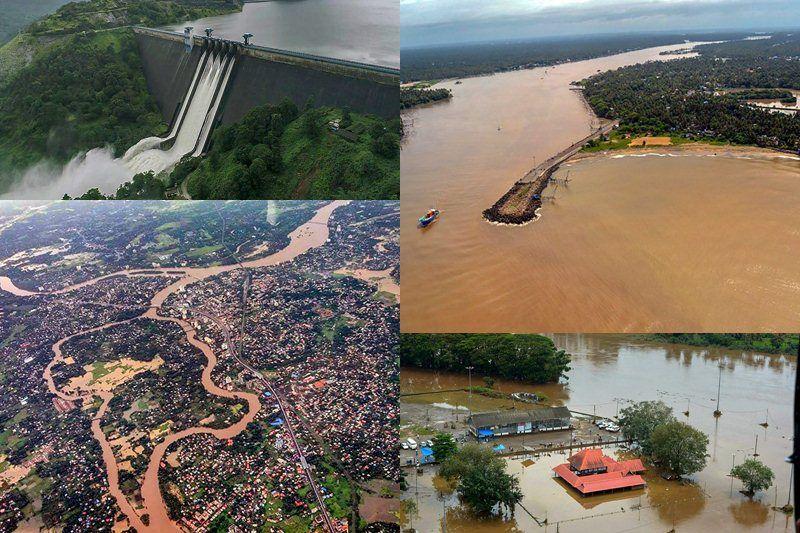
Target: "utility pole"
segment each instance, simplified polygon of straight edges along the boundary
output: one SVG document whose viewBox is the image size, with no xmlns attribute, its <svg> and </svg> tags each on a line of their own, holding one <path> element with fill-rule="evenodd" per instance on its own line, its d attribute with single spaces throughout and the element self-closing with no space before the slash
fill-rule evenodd
<svg viewBox="0 0 800 533">
<path fill-rule="evenodd" d="M 469 382 L 468 403 L 468 409 L 471 416 L 471 399 L 472 393 L 471 376 L 471 372 L 474 368 L 474 366 L 467 366 L 466 369 L 468 370 Z"/>
<path fill-rule="evenodd" d="M 793 480 L 794 467 L 792 466 L 790 469 L 789 488 L 787 500 L 787 506 L 791 505 L 791 497 L 793 485 L 792 486 Z"/>
<path fill-rule="evenodd" d="M 722 412 L 720 410 L 720 403 L 721 385 L 721 381 L 723 365 L 720 363 L 719 367 L 718 390 L 716 406 L 716 410 L 714 412 L 714 416 L 717 417 L 721 416 Z"/>
<path fill-rule="evenodd" d="M 758 438 L 758 434 L 756 434 L 755 437 L 755 445 L 754 450 L 753 457 L 758 457 L 759 455 L 757 452 Z"/>
</svg>

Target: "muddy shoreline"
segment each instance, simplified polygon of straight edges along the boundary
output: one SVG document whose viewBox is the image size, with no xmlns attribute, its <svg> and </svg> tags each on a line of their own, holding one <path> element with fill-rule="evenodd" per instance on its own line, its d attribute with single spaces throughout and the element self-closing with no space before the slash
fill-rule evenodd
<svg viewBox="0 0 800 533">
<path fill-rule="evenodd" d="M 579 161 L 617 156 L 643 156 L 648 154 L 659 155 L 677 154 L 740 157 L 771 159 L 779 158 L 783 159 L 790 158 L 796 158 L 800 161 L 800 156 L 790 152 L 748 145 L 715 145 L 701 142 L 672 145 L 652 146 L 642 146 L 593 152 L 580 152 L 569 159 L 564 163 L 574 163 Z"/>
</svg>

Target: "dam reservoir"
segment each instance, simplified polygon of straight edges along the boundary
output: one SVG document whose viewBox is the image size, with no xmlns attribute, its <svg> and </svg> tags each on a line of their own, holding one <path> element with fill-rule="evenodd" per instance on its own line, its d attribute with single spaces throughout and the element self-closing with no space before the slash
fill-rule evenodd
<svg viewBox="0 0 800 533">
<path fill-rule="evenodd" d="M 264 2 L 246 3 L 240 13 L 205 18 L 180 24 L 171 25 L 166 28 L 180 33 L 186 25 L 193 26 L 198 33 L 208 27 L 214 28 L 214 36 L 238 41 L 245 32 L 254 33 L 251 43 L 263 46 L 296 51 L 359 62 L 399 68 L 399 10 L 397 1 L 387 0 L 339 0 L 332 2 L 325 0 L 277 0 Z"/>
<path fill-rule="evenodd" d="M 570 450 L 545 452 L 531 457 L 507 458 L 508 472 L 517 476 L 525 496 L 512 519 L 479 519 L 466 509 L 435 474 L 435 467 L 426 467 L 418 477 L 413 469 L 404 469 L 409 487 L 402 496 L 417 501 L 419 513 L 412 522 L 419 531 L 442 531 L 443 508 L 447 511 L 447 532 L 506 533 L 541 531 L 615 533 L 623 531 L 675 531 L 793 532 L 791 516 L 771 507 L 785 505 L 789 496 L 791 466 L 784 461 L 791 452 L 793 411 L 791 400 L 798 357 L 794 356 L 668 344 L 621 335 L 551 335 L 557 347 L 573 355 L 567 379 L 558 384 L 536 385 L 495 378 L 494 390 L 505 392 L 535 392 L 547 396 L 547 404 L 564 405 L 574 412 L 612 417 L 629 401 L 660 400 L 673 408 L 673 415 L 709 436 L 707 467 L 683 481 L 665 480 L 650 468 L 644 475 L 647 485 L 644 489 L 586 497 L 579 496 L 567 485 L 553 477 L 551 468 L 566 461 Z M 410 422 L 437 427 L 465 417 L 469 405 L 475 412 L 521 408 L 522 404 L 473 394 L 471 401 L 466 391 L 443 392 L 468 388 L 468 375 L 404 367 L 401 372 L 401 394 L 434 392 L 402 398 L 401 428 Z M 738 464 L 754 453 L 775 472 L 774 486 L 751 499 L 740 493 L 741 483 L 727 476 L 732 464 Z M 602 447 L 605 455 L 627 459 L 626 450 L 610 445 Z M 713 417 L 721 374 L 720 418 Z M 572 433 L 579 440 L 590 440 L 582 429 Z M 557 438 L 546 434 L 538 436 L 542 443 Z M 472 384 L 480 383 L 482 375 L 472 374 Z M 532 435 L 526 445 L 532 449 Z"/>
<path fill-rule="evenodd" d="M 800 324 L 800 267 L 790 251 L 800 249 L 800 213 L 789 199 L 800 197 L 800 160 L 788 154 L 714 147 L 707 150 L 672 147 L 647 148 L 568 162 L 554 176 L 570 182 L 544 191 L 555 199 L 542 205 L 538 219 L 519 227 L 488 223 L 481 214 L 532 168 L 599 127 L 599 122 L 571 83 L 600 72 L 646 61 L 682 57 L 659 55 L 686 45 L 635 51 L 591 60 L 439 83 L 453 92 L 452 100 L 403 112 L 407 135 L 402 148 L 401 228 L 406 284 L 401 326 L 406 332 L 577 331 L 794 331 Z M 417 218 L 432 208 L 441 209 L 441 219 L 428 229 L 417 229 Z"/>
</svg>

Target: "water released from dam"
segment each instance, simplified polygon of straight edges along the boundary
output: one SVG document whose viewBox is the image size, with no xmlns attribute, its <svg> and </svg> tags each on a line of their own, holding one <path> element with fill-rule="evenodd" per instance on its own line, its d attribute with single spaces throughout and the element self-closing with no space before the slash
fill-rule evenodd
<svg viewBox="0 0 800 533">
<path fill-rule="evenodd" d="M 646 148 L 638 152 L 675 152 L 643 157 L 599 157 L 575 162 L 556 173 L 561 179 L 570 171 L 570 182 L 555 192 L 555 203 L 545 203 L 538 219 L 524 226 L 500 226 L 485 221 L 481 214 L 534 166 L 597 128 L 597 120 L 570 83 L 621 66 L 666 58 L 659 53 L 687 45 L 644 50 L 555 66 L 443 82 L 435 86 L 453 90 L 453 100 L 403 112 L 407 135 L 401 151 L 401 241 L 405 287 L 400 326 L 406 332 L 565 331 L 621 332 L 626 331 L 794 331 L 800 321 L 800 267 L 792 251 L 800 248 L 800 213 L 789 199 L 800 197 L 800 160 L 787 154 L 753 155 L 715 146 L 703 153 L 677 147 Z M 442 211 L 440 220 L 425 230 L 417 229 L 417 219 L 434 206 Z"/>
<path fill-rule="evenodd" d="M 77 156 L 62 168 L 43 162 L 29 169 L 18 183 L 2 199 L 59 199 L 65 194 L 76 197 L 95 187 L 105 194 L 113 194 L 121 184 L 131 179 L 135 174 L 151 171 L 157 174 L 170 169 L 186 155 L 199 156 L 205 147 L 236 60 L 235 55 L 217 51 L 204 51 L 177 116 L 167 137 L 146 137 L 132 147 L 120 158 L 114 158 L 111 147 L 96 148 Z"/>
</svg>

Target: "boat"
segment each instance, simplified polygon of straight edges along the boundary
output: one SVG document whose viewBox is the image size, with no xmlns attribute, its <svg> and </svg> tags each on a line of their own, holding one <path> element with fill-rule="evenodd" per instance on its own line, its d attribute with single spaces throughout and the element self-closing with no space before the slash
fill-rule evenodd
<svg viewBox="0 0 800 533">
<path fill-rule="evenodd" d="M 431 209 L 423 216 L 418 219 L 419 223 L 419 227 L 423 228 L 427 227 L 432 224 L 438 219 L 440 215 L 440 211 L 437 209 Z"/>
</svg>

